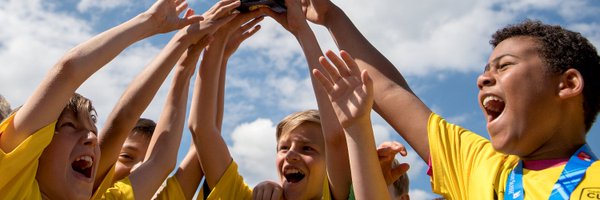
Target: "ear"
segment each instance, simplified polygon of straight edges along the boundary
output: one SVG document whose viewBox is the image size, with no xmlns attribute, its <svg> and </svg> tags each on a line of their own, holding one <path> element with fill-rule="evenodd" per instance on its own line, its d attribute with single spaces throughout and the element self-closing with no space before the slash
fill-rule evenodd
<svg viewBox="0 0 600 200">
<path fill-rule="evenodd" d="M 584 85 L 584 81 L 582 76 L 580 72 L 577 70 L 572 68 L 567 70 L 562 74 L 560 78 L 559 89 L 559 97 L 563 99 L 569 98 L 582 94 Z"/>
</svg>

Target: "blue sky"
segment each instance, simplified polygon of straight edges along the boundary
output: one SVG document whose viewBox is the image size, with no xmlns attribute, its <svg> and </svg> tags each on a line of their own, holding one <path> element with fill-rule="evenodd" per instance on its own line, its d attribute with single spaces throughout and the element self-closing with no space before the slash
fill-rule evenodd
<svg viewBox="0 0 600 200">
<path fill-rule="evenodd" d="M 335 0 L 373 44 L 396 65 L 406 77 L 411 87 L 428 106 L 449 120 L 487 137 L 484 121 L 476 100 L 477 90 L 475 83 L 476 78 L 483 69 L 491 48 L 488 43 L 491 33 L 507 24 L 519 22 L 526 18 L 539 19 L 547 23 L 558 24 L 581 33 L 590 39 L 596 47 L 600 47 L 600 0 L 465 0 L 459 1 L 425 0 L 420 1 L 396 0 L 365 1 L 359 0 Z M 293 37 L 272 20 L 268 19 L 261 23 L 263 27 L 254 37 L 249 39 L 231 59 L 228 71 L 223 134 L 235 159 L 240 165 L 240 171 L 251 185 L 266 179 L 277 180 L 274 161 L 275 150 L 274 127 L 280 119 L 293 112 L 316 107 L 305 62 L 300 47 Z M 27 0 L 0 0 L 0 24 L 4 25 L 0 33 L 0 92 L 15 106 L 22 104 L 49 69 L 67 50 L 93 36 L 134 16 L 152 5 L 153 0 L 63 0 L 59 1 Z M 163 34 L 135 44 L 87 81 L 78 91 L 93 100 L 99 114 L 100 126 L 128 84 L 158 52 L 173 34 Z M 411 164 L 411 194 L 414 199 L 433 199 L 428 178 L 424 173 L 425 165 L 411 149 L 408 157 L 400 159 Z M 373 114 L 377 142 L 389 140 L 404 141 L 380 118 Z M 165 84 L 143 116 L 157 120 L 167 92 Z M 326 30 L 321 27 L 312 26 L 323 49 L 335 49 L 335 45 Z M 595 152 L 600 153 L 600 128 L 597 124 L 588 135 L 588 141 Z M 191 6 L 200 14 L 216 1 L 189 1 Z M 184 156 L 190 137 L 186 130 L 179 156 Z"/>
</svg>

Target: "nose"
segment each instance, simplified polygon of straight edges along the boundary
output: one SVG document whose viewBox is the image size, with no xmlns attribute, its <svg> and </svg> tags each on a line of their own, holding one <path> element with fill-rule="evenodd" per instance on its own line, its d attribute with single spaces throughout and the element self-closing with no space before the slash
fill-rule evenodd
<svg viewBox="0 0 600 200">
<path fill-rule="evenodd" d="M 96 147 L 96 146 L 98 143 L 98 139 L 95 133 L 94 133 L 90 131 L 86 131 L 82 137 L 81 136 L 81 141 L 83 145 L 92 147 Z"/>
<path fill-rule="evenodd" d="M 289 150 L 286 155 L 285 159 L 289 162 L 296 161 L 300 160 L 300 154 L 293 150 Z"/>
<path fill-rule="evenodd" d="M 480 90 L 484 88 L 484 87 L 488 87 L 494 85 L 495 83 L 495 79 L 492 75 L 490 71 L 486 71 L 480 75 L 479 76 L 477 79 L 477 85 Z"/>
</svg>

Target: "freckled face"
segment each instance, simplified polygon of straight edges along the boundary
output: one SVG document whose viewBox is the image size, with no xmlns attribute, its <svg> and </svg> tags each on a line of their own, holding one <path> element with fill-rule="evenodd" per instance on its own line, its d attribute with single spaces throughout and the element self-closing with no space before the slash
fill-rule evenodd
<svg viewBox="0 0 600 200">
<path fill-rule="evenodd" d="M 285 199 L 320 199 L 322 195 L 323 184 L 326 177 L 326 173 L 324 151 L 324 141 L 320 125 L 312 122 L 306 122 L 291 130 L 288 134 L 281 137 L 278 143 L 278 150 L 276 162 L 280 179 L 284 192 Z"/>
</svg>

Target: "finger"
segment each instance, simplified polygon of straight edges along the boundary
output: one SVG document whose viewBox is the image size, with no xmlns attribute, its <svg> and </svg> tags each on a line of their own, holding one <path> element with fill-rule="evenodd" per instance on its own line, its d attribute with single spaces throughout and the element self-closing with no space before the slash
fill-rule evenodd
<svg viewBox="0 0 600 200">
<path fill-rule="evenodd" d="M 256 200 L 260 199 L 262 198 L 262 194 L 263 192 L 262 188 L 256 189 L 255 187 L 255 190 L 253 192 L 253 199 Z"/>
<path fill-rule="evenodd" d="M 182 12 L 186 9 L 188 8 L 188 3 L 185 1 L 181 2 L 181 3 L 177 5 L 176 10 L 177 13 L 181 13 Z"/>
<path fill-rule="evenodd" d="M 406 175 L 407 171 L 410 169 L 410 165 L 407 163 L 401 163 L 401 164 L 397 166 L 391 170 L 391 173 L 393 177 L 397 176 L 398 178 L 403 175 Z"/>
<path fill-rule="evenodd" d="M 366 69 L 364 70 L 363 70 L 361 74 L 361 78 L 363 85 L 363 86 L 366 91 L 368 97 L 371 98 L 373 97 L 373 82 L 368 73 Z"/>
<path fill-rule="evenodd" d="M 232 14 L 228 16 L 215 21 L 214 22 L 212 25 L 211 29 L 216 30 L 217 30 L 222 26 L 230 21 L 238 15 L 239 14 Z"/>
<path fill-rule="evenodd" d="M 331 79 L 332 83 L 336 83 L 342 78 L 336 68 L 332 65 L 330 63 L 328 60 L 321 56 L 319 59 L 319 62 L 328 74 Z"/>
<path fill-rule="evenodd" d="M 244 32 L 253 27 L 263 20 L 265 18 L 262 16 L 255 18 L 249 22 L 241 26 L 241 28 Z"/>
<path fill-rule="evenodd" d="M 329 59 L 335 65 L 341 76 L 349 76 L 350 74 L 345 62 L 341 59 L 334 53 L 331 51 L 326 52 L 326 54 Z"/>
<path fill-rule="evenodd" d="M 277 200 L 284 199 L 281 197 L 283 197 L 282 193 L 283 193 L 281 188 L 277 187 L 273 189 L 275 190 L 274 191 L 271 197 L 272 200 Z"/>
<path fill-rule="evenodd" d="M 352 75 L 358 76 L 362 73 L 361 72 L 359 68 L 358 65 L 352 56 L 347 52 L 343 50 L 341 50 L 340 53 L 340 55 L 345 62 L 348 67 L 349 70 Z"/>
<path fill-rule="evenodd" d="M 185 13 L 184 14 L 184 18 L 187 19 L 193 15 L 194 15 L 195 11 L 192 9 L 187 9 Z"/>
<path fill-rule="evenodd" d="M 316 69 L 313 69 L 313 74 L 320 84 L 326 91 L 330 95 L 333 90 L 333 85 L 329 79 L 320 71 Z"/>
<path fill-rule="evenodd" d="M 272 192 L 272 190 L 275 188 L 269 188 L 268 190 L 264 190 L 262 193 L 262 196 L 260 196 L 261 199 L 266 200 L 270 200 L 272 195 L 273 190 Z"/>
<path fill-rule="evenodd" d="M 252 36 L 260 30 L 261 26 L 259 25 L 258 25 L 254 27 L 250 30 L 243 33 L 240 39 L 241 40 L 240 43 L 241 43 L 247 39 L 248 38 Z"/>
<path fill-rule="evenodd" d="M 215 15 L 217 19 L 230 14 L 234 9 L 240 6 L 241 2 L 242 1 L 233 1 L 229 2 L 223 6 L 220 7 L 216 10 Z"/>
</svg>

